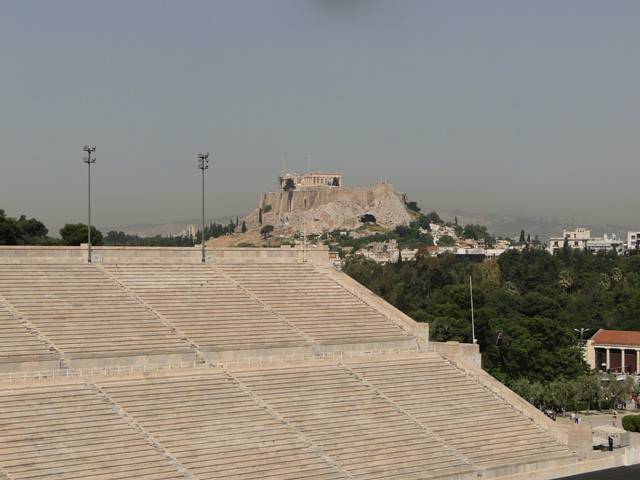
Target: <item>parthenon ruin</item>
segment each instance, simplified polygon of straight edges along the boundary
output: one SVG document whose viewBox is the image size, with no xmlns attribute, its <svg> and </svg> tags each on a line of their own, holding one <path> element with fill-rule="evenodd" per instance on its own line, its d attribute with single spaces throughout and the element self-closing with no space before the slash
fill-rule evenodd
<svg viewBox="0 0 640 480">
<path fill-rule="evenodd" d="M 342 174 L 337 172 L 333 173 L 310 172 L 305 174 L 291 173 L 282 173 L 278 178 L 281 189 L 286 190 L 290 188 L 294 188 L 298 189 L 305 188 L 330 187 L 342 187 Z"/>
</svg>

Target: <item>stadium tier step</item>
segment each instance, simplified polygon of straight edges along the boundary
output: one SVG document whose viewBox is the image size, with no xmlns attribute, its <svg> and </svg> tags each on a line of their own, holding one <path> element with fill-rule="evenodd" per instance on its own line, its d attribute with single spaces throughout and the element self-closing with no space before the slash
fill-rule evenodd
<svg viewBox="0 0 640 480">
<path fill-rule="evenodd" d="M 121 289 L 117 284 L 97 268 L 91 265 L 37 264 L 13 265 L 0 263 L 0 295 L 62 353 L 72 366 L 76 360 L 83 366 L 93 365 L 138 363 L 147 359 L 151 363 L 169 363 L 162 360 L 183 361 L 195 360 L 195 351 L 151 312 Z"/>
<path fill-rule="evenodd" d="M 105 265 L 105 269 L 120 282 L 173 325 L 200 348 L 205 351 L 250 349 L 285 353 L 306 348 L 310 354 L 310 342 L 280 318 L 248 295 L 220 272 L 206 265 L 169 265 L 129 264 L 125 265 Z"/>
<path fill-rule="evenodd" d="M 472 466 L 422 426 L 413 421 L 359 380 L 338 366 L 311 366 L 307 367 L 273 369 L 266 371 L 234 372 L 234 377 L 283 418 L 301 432 L 356 479 L 397 479 L 433 478 L 458 475 L 463 479 L 466 473 L 472 479 L 475 475 Z"/>
<path fill-rule="evenodd" d="M 62 385 L 7 389 L 0 389 L 0 475 L 4 471 L 10 480 L 80 480 L 84 479 L 101 480 L 176 480 L 185 478 L 183 474 L 154 447 L 91 388 L 83 384 Z"/>
<path fill-rule="evenodd" d="M 468 480 L 520 473 L 554 464 L 578 463 L 577 457 L 515 409 L 435 354 L 407 354 L 364 360 L 275 367 L 190 370 L 122 378 L 96 377 L 83 384 L 67 380 L 20 387 L 0 383 L 0 470 L 13 479 L 101 480 L 133 478 L 146 480 L 175 478 L 248 480 L 339 479 Z"/>
<path fill-rule="evenodd" d="M 28 370 L 49 370 L 59 368 L 60 357 L 32 332 L 17 319 L 6 305 L 0 302 L 0 372 L 14 372 Z"/>
<path fill-rule="evenodd" d="M 217 266 L 243 287 L 319 344 L 353 344 L 362 343 L 409 342 L 413 338 L 378 311 L 353 295 L 343 287 L 309 264 L 229 264 Z"/>
<path fill-rule="evenodd" d="M 436 353 L 418 355 L 410 359 L 346 363 L 356 374 L 406 411 L 481 469 L 500 465 L 564 459 L 568 462 L 576 461 L 575 455 L 513 407 L 504 402 L 483 386 L 448 363 Z"/>
<path fill-rule="evenodd" d="M 212 371 L 205 374 L 131 380 L 99 382 L 100 388 L 158 443 L 175 457 L 195 479 L 277 479 L 282 480 L 293 479 L 324 480 L 346 478 L 339 470 L 323 459 L 321 455 L 298 437 L 294 432 L 257 403 L 226 375 Z"/>
</svg>

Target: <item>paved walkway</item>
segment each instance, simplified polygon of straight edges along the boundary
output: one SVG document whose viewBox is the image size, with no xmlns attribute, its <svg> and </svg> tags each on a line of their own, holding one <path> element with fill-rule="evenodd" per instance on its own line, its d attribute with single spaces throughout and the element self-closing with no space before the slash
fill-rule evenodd
<svg viewBox="0 0 640 480">
<path fill-rule="evenodd" d="M 558 480 L 623 480 L 640 479 L 640 465 L 632 465 L 634 466 L 622 467 L 564 477 Z M 613 426 L 613 415 L 609 413 L 593 413 L 588 415 L 584 413 L 580 413 L 581 421 L 588 423 L 593 427 L 604 426 Z M 618 412 L 617 427 L 622 429 L 622 418 L 626 415 L 640 413 L 633 410 Z M 640 447 L 640 433 L 630 433 L 629 440 L 632 446 Z M 557 418 L 562 422 L 566 422 L 570 421 L 569 417 L 565 418 Z M 603 451 L 601 455 L 605 455 L 608 453 Z"/>
<path fill-rule="evenodd" d="M 613 426 L 613 415 L 609 413 L 593 413 L 588 415 L 584 413 L 579 413 L 581 421 L 589 424 L 593 427 L 606 426 Z M 636 410 L 618 411 L 617 428 L 622 428 L 622 418 L 627 415 L 632 414 L 640 414 Z M 640 433 L 635 433 L 631 432 L 629 436 L 630 446 L 640 447 Z M 558 421 L 563 422 L 569 422 L 571 421 L 569 417 L 564 418 L 558 417 Z"/>
</svg>

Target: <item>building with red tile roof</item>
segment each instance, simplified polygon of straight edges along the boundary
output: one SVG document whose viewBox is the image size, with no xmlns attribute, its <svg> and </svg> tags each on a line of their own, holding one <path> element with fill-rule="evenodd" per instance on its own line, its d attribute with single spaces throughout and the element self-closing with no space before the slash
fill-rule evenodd
<svg viewBox="0 0 640 480">
<path fill-rule="evenodd" d="M 600 329 L 587 341 L 586 350 L 587 361 L 592 368 L 604 371 L 610 371 L 616 373 L 626 373 L 637 374 L 640 370 L 640 331 L 633 331 L 611 330 Z"/>
</svg>

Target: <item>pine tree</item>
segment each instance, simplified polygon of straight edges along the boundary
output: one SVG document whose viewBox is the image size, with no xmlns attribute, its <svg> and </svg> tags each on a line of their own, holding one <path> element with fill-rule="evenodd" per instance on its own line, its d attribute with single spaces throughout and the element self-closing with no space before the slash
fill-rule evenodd
<svg viewBox="0 0 640 480">
<path fill-rule="evenodd" d="M 458 219 L 456 215 L 454 218 L 454 223 L 457 227 L 458 223 Z"/>
<path fill-rule="evenodd" d="M 241 228 L 241 232 L 244 233 L 246 233 L 247 229 L 245 221 L 243 220 Z"/>
<path fill-rule="evenodd" d="M 520 233 L 519 242 L 521 244 L 525 243 L 525 231 L 522 229 Z"/>
<path fill-rule="evenodd" d="M 262 217 L 262 208 L 259 208 L 259 213 L 258 217 L 259 216 L 258 220 L 260 225 L 262 225 L 263 218 Z"/>
<path fill-rule="evenodd" d="M 530 235 L 531 234 L 527 234 L 526 242 L 529 243 L 531 242 Z"/>
</svg>

